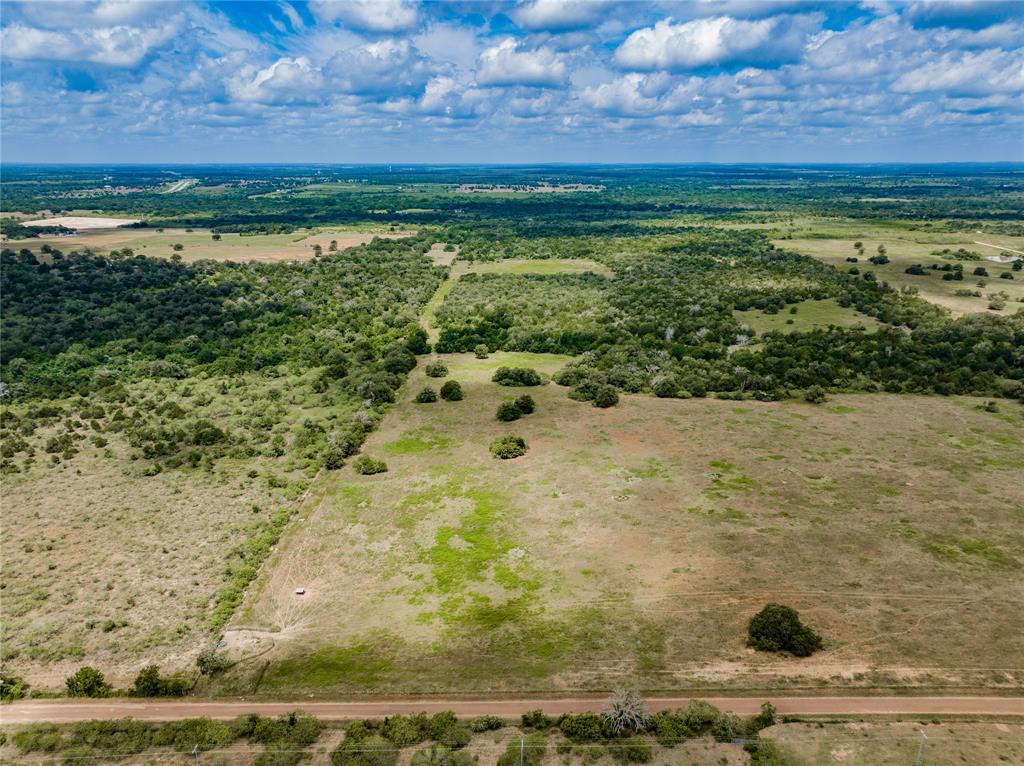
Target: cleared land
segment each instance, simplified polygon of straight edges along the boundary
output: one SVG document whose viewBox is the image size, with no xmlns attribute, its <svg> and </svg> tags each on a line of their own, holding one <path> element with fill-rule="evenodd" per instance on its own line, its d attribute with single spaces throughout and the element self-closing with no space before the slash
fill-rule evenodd
<svg viewBox="0 0 1024 766">
<path fill-rule="evenodd" d="M 855 266 L 862 272 L 871 270 L 880 281 L 884 281 L 897 288 L 908 286 L 916 288 L 922 298 L 949 309 L 954 316 L 986 311 L 1010 316 L 1021 309 L 1024 302 L 1024 272 L 1012 272 L 1012 263 L 995 262 L 985 257 L 1003 252 L 979 245 L 967 238 L 940 245 L 886 237 L 882 239 L 806 239 L 776 240 L 775 245 L 813 256 L 842 270 Z M 964 269 L 964 280 L 942 280 L 942 272 L 930 270 L 931 264 L 942 265 L 960 263 Z M 954 252 L 960 249 L 980 253 L 982 261 L 956 261 L 932 254 L 947 248 Z M 1005 292 L 1008 297 L 1005 308 L 995 311 L 989 308 L 989 293 Z M 876 266 L 866 259 L 876 254 L 880 244 L 885 246 L 890 263 Z M 856 264 L 846 262 L 846 258 L 858 256 L 853 244 L 857 241 L 863 242 L 865 253 Z M 926 276 L 906 274 L 905 269 L 914 264 L 920 264 L 925 268 Z M 978 287 L 979 278 L 971 274 L 979 266 L 986 268 L 990 277 L 980 278 L 985 287 Z M 977 290 L 981 296 L 956 295 L 957 290 Z M 994 241 L 1016 243 L 1019 247 L 1021 238 L 1004 237 Z M 1013 274 L 1014 280 L 999 278 L 1004 271 Z"/>
<path fill-rule="evenodd" d="M 140 219 L 134 219 L 98 217 L 65 216 L 27 221 L 23 222 L 23 226 L 35 227 L 62 226 L 66 228 L 78 230 L 100 230 L 120 227 L 138 223 Z"/>
<path fill-rule="evenodd" d="M 233 623 L 270 631 L 275 648 L 258 662 L 241 664 L 216 690 L 260 695 L 605 689 L 629 679 L 648 689 L 745 686 L 789 688 L 828 682 L 841 686 L 966 684 L 1018 688 L 1024 678 L 1022 600 L 1024 487 L 1016 479 L 1024 465 L 1024 430 L 1015 404 L 990 414 L 974 399 L 875 395 L 838 396 L 826 404 L 662 400 L 626 395 L 618 407 L 604 411 L 567 399 L 563 387 L 508 389 L 488 382 L 497 365 L 532 366 L 550 374 L 566 358 L 500 353 L 484 361 L 456 354 L 444 359 L 467 393 L 463 402 L 418 405 L 410 400 L 423 385 L 440 385 L 417 368 L 400 394 L 400 402 L 363 450 L 388 462 L 390 472 L 366 478 L 344 468 L 319 484 Z M 807 661 L 754 653 L 743 646 L 745 621 L 768 600 L 792 604 L 826 637 L 826 651 Z M 498 402 L 526 391 L 537 400 L 537 412 L 509 425 L 493 419 Z M 491 438 L 509 431 L 526 437 L 531 451 L 515 461 L 496 461 L 487 450 Z"/>
<path fill-rule="evenodd" d="M 870 330 L 883 326 L 875 318 L 858 312 L 854 308 L 840 306 L 836 300 L 806 300 L 775 314 L 769 314 L 761 310 L 734 311 L 734 315 L 739 322 L 752 328 L 760 335 L 771 331 L 788 332 L 802 332 L 832 326 L 849 327 L 862 326 Z M 793 307 L 797 310 L 791 313 Z"/>
<path fill-rule="evenodd" d="M 335 241 L 339 250 L 370 242 L 374 238 L 391 239 L 406 237 L 413 232 L 333 230 L 302 230 L 289 234 L 278 234 L 247 236 L 229 233 L 221 234 L 219 240 L 213 240 L 211 232 L 204 230 L 167 229 L 160 231 L 150 228 L 137 229 L 120 229 L 81 233 L 75 236 L 57 237 L 43 237 L 10 243 L 15 248 L 25 247 L 37 253 L 43 244 L 67 252 L 89 248 L 99 253 L 130 248 L 138 254 L 156 257 L 169 257 L 176 254 L 188 262 L 206 259 L 229 261 L 277 261 L 308 260 L 314 257 L 314 245 L 320 245 L 324 254 L 328 254 L 331 241 Z M 179 251 L 173 250 L 176 243 L 184 247 Z"/>
</svg>

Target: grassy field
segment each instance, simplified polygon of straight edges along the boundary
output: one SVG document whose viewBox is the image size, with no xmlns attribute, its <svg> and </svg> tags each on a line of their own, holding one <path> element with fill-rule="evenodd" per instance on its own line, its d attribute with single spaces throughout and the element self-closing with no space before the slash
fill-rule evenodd
<svg viewBox="0 0 1024 766">
<path fill-rule="evenodd" d="M 989 311 L 989 294 L 1002 290 L 1009 296 L 1004 309 L 992 312 L 1010 315 L 1021 309 L 1024 302 L 1024 272 L 1012 272 L 1011 265 L 987 260 L 988 256 L 1008 255 L 1003 251 L 984 247 L 963 236 L 952 242 L 946 241 L 942 244 L 917 242 L 891 237 L 858 239 L 855 234 L 853 238 L 833 239 L 816 238 L 808 239 L 776 240 L 775 245 L 813 256 L 842 270 L 855 266 L 862 272 L 870 270 L 881 280 L 896 288 L 910 286 L 916 288 L 922 298 L 949 309 L 955 317 L 968 313 Z M 965 277 L 962 281 L 943 281 L 941 273 L 930 270 L 931 264 L 943 265 L 962 262 Z M 985 259 L 977 261 L 953 261 L 932 253 L 946 248 L 955 251 L 961 248 L 978 253 Z M 1018 238 L 978 235 L 978 239 L 1024 250 L 1024 239 Z M 880 244 L 885 246 L 890 262 L 879 266 L 869 262 L 867 258 L 875 255 Z M 855 264 L 847 263 L 846 257 L 858 257 L 853 245 L 855 241 L 862 241 L 866 254 Z M 977 265 L 987 269 L 989 277 L 982 279 L 985 287 L 978 287 L 979 278 L 971 275 Z M 905 268 L 918 263 L 925 268 L 927 276 L 905 274 Z M 968 289 L 980 291 L 981 297 L 955 295 L 957 290 Z M 998 276 L 1004 272 L 1011 272 L 1015 278 L 1009 281 Z"/>
<path fill-rule="evenodd" d="M 19 461 L 20 471 L 3 476 L 4 571 L 3 576 L 3 667 L 24 676 L 35 688 L 62 688 L 64 678 L 84 663 L 100 666 L 114 683 L 129 683 L 139 669 L 152 661 L 169 668 L 192 670 L 195 655 L 213 640 L 207 625 L 216 596 L 240 558 L 234 554 L 282 508 L 292 507 L 312 477 L 289 464 L 289 458 L 226 456 L 212 464 L 153 472 L 154 461 L 144 459 L 120 432 L 103 431 L 104 446 L 78 441 L 79 454 L 55 463 L 42 447 L 48 436 L 61 430 L 60 423 L 34 434 L 35 458 Z M 308 417 L 324 418 L 330 413 L 297 385 L 272 405 L 262 397 L 276 385 L 257 376 L 234 377 L 230 394 L 218 393 L 215 380 L 191 381 L 184 400 L 182 383 L 156 380 L 137 386 L 154 402 L 208 400 L 190 416 L 203 415 L 240 435 L 245 424 L 270 405 L 282 413 L 274 434 L 284 434 Z"/>
<path fill-rule="evenodd" d="M 342 228 L 300 230 L 290 234 L 276 234 L 252 236 L 224 233 L 216 242 L 208 230 L 167 229 L 160 231 L 151 228 L 84 231 L 75 236 L 19 240 L 4 245 L 16 249 L 27 248 L 37 253 L 44 244 L 65 252 L 89 248 L 100 254 L 115 249 L 131 248 L 135 253 L 155 257 L 169 257 L 176 253 L 186 262 L 201 260 L 260 261 L 307 260 L 313 258 L 313 246 L 319 244 L 326 255 L 331 240 L 337 241 L 339 250 L 368 242 L 376 236 L 387 238 L 401 237 L 413 232 L 392 232 L 386 228 L 357 230 Z M 178 252 L 173 249 L 174 244 L 181 244 L 184 248 Z"/>
<path fill-rule="evenodd" d="M 529 389 L 538 411 L 514 423 L 498 423 L 493 414 L 501 401 L 524 392 L 488 382 L 498 365 L 525 365 L 551 374 L 566 358 L 497 353 L 485 361 L 458 354 L 444 359 L 466 391 L 465 401 L 415 405 L 410 399 L 426 383 L 421 363 L 363 452 L 388 461 L 388 473 L 361 477 L 347 467 L 320 482 L 238 613 L 233 625 L 270 631 L 275 648 L 258 662 L 241 664 L 218 685 L 216 692 L 328 696 L 352 693 L 547 691 L 608 688 L 629 679 L 646 689 L 896 685 L 1016 686 L 1024 679 L 1022 597 L 1024 487 L 1016 480 L 1024 466 L 1024 431 L 1018 406 L 1006 402 L 993 414 L 971 398 L 841 395 L 822 405 L 624 397 L 618 407 L 604 411 L 566 398 L 566 390 L 552 385 Z M 743 645 L 745 620 L 769 600 L 792 604 L 826 637 L 826 651 L 806 661 L 753 653 Z M 487 444 L 504 432 L 522 435 L 531 446 L 527 456 L 507 462 L 492 458 Z"/>
<path fill-rule="evenodd" d="M 808 300 L 792 306 L 781 312 L 774 314 L 768 314 L 760 310 L 734 311 L 734 315 L 739 322 L 752 328 L 760 335 L 771 331 L 790 332 L 803 332 L 833 325 L 845 327 L 863 326 L 869 330 L 882 326 L 875 318 L 859 313 L 851 307 L 843 307 L 833 300 Z"/>
</svg>

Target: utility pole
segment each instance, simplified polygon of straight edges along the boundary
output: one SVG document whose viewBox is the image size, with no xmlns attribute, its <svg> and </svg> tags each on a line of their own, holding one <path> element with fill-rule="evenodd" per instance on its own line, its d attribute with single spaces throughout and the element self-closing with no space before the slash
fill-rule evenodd
<svg viewBox="0 0 1024 766">
<path fill-rule="evenodd" d="M 915 761 L 915 766 L 921 766 L 923 753 L 924 748 L 927 737 L 923 730 L 920 734 L 921 735 Z"/>
<path fill-rule="evenodd" d="M 199 749 L 198 744 L 196 744 L 193 749 L 192 754 L 195 760 L 195 766 L 200 766 Z"/>
</svg>

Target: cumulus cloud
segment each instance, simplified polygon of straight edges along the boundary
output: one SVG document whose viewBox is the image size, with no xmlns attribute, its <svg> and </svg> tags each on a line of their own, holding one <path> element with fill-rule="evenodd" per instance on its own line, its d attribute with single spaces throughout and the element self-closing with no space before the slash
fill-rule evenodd
<svg viewBox="0 0 1024 766">
<path fill-rule="evenodd" d="M 329 22 L 339 21 L 353 29 L 378 33 L 391 33 L 410 29 L 418 23 L 419 17 L 418 7 L 408 0 L 311 0 L 309 8 L 319 20 Z"/>
<path fill-rule="evenodd" d="M 615 52 L 614 59 L 621 67 L 640 71 L 693 69 L 711 65 L 739 62 L 752 63 L 777 63 L 796 58 L 811 32 L 820 26 L 820 16 L 803 16 L 745 20 L 724 16 L 698 19 L 676 24 L 671 18 L 661 20 L 653 26 L 634 31 Z"/>
<path fill-rule="evenodd" d="M 132 67 L 138 65 L 148 54 L 171 41 L 183 28 L 183 16 L 177 15 L 156 26 L 136 27 L 126 25 L 66 30 L 41 29 L 16 23 L 4 27 L 0 32 L 0 47 L 6 59 L 83 62 L 119 67 Z"/>
<path fill-rule="evenodd" d="M 649 75 L 630 73 L 614 80 L 584 89 L 580 97 L 584 104 L 605 114 L 623 117 L 640 117 L 687 112 L 694 110 L 703 97 L 699 95 L 701 80 L 693 77 L 679 83 L 664 73 Z"/>
<path fill-rule="evenodd" d="M 245 68 L 229 81 L 227 89 L 231 97 L 239 101 L 267 104 L 315 103 L 323 99 L 323 79 L 319 70 L 315 69 L 306 57 L 292 58 L 282 57 L 264 69 L 256 69 L 250 66 Z"/>
<path fill-rule="evenodd" d="M 607 0 L 527 0 L 520 3 L 512 13 L 513 18 L 522 28 L 531 30 L 564 31 L 578 29 L 588 26 L 597 21 L 608 6 Z"/>
<path fill-rule="evenodd" d="M 438 67 L 417 51 L 408 40 L 384 39 L 342 51 L 330 59 L 324 69 L 334 87 L 345 93 L 370 96 L 381 100 L 395 96 L 422 92 L 423 87 L 433 75 L 438 74 Z"/>
<path fill-rule="evenodd" d="M 523 85 L 542 87 L 554 87 L 562 84 L 566 81 L 567 68 L 565 62 L 561 56 L 546 48 L 539 48 L 532 50 L 521 50 L 517 42 L 510 38 L 480 53 L 476 81 L 481 85 L 496 86 Z"/>
<path fill-rule="evenodd" d="M 1024 67 L 1020 56 L 999 50 L 989 50 L 978 53 L 967 52 L 961 55 L 948 53 L 933 61 L 903 74 L 894 81 L 892 89 L 897 92 L 907 93 L 944 92 L 951 95 L 978 95 L 1002 93 L 1012 93 L 1024 91 Z"/>
<path fill-rule="evenodd" d="M 1024 6 L 1017 0 L 917 0 L 904 9 L 903 16 L 916 26 L 923 27 L 932 27 L 941 26 L 980 29 L 1004 20 L 1013 18 L 1020 19 L 1024 14 Z"/>
</svg>

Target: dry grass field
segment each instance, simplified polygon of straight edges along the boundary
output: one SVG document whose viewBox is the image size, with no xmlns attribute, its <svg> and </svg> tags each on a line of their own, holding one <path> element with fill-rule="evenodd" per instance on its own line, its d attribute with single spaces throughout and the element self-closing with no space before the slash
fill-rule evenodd
<svg viewBox="0 0 1024 766">
<path fill-rule="evenodd" d="M 65 252 L 89 248 L 100 254 L 116 249 L 131 248 L 135 253 L 154 257 L 169 257 L 177 253 L 186 262 L 207 259 L 229 261 L 275 261 L 308 260 L 314 257 L 314 245 L 319 244 L 326 255 L 331 241 L 336 241 L 339 250 L 370 242 L 374 237 L 399 238 L 413 234 L 413 230 L 394 232 L 384 228 L 377 230 L 328 229 L 300 230 L 290 234 L 279 234 L 248 236 L 227 233 L 220 235 L 220 240 L 213 240 L 209 230 L 165 229 L 161 231 L 150 229 L 109 229 L 79 232 L 76 236 L 40 238 L 13 242 L 7 245 L 17 249 L 26 247 L 37 253 L 44 244 Z M 173 250 L 174 244 L 182 244 L 183 250 Z"/>
<path fill-rule="evenodd" d="M 760 335 L 771 331 L 792 332 L 806 332 L 811 330 L 830 326 L 851 327 L 862 326 L 870 330 L 883 326 L 876 318 L 857 312 L 853 307 L 842 307 L 834 300 L 807 300 L 794 305 L 781 312 L 770 314 L 760 310 L 734 311 L 734 315 L 738 322 L 753 329 Z"/>
<path fill-rule="evenodd" d="M 628 679 L 646 689 L 916 685 L 1018 688 L 1024 679 L 1024 579 L 1024 484 L 1024 430 L 1019 406 L 1005 401 L 992 413 L 972 398 L 838 395 L 823 405 L 625 397 L 608 411 L 570 400 L 562 387 L 510 389 L 489 382 L 498 365 L 530 366 L 551 374 L 565 357 L 497 353 L 486 361 L 454 354 L 444 359 L 467 393 L 464 401 L 415 404 L 411 400 L 420 387 L 443 383 L 414 370 L 395 407 L 363 450 L 388 462 L 388 473 L 360 477 L 348 466 L 319 483 L 237 614 L 233 625 L 268 631 L 275 648 L 257 662 L 240 664 L 215 691 L 247 694 L 336 696 L 353 692 L 529 692 L 609 688 Z M 770 600 L 791 604 L 825 637 L 826 651 L 804 660 L 755 653 L 743 646 L 746 620 Z M 523 435 L 531 447 L 524 458 L 500 462 L 487 451 L 491 439 L 506 432 Z M 538 404 L 535 413 L 511 424 L 494 420 L 498 402 L 528 391 Z"/>
</svg>

